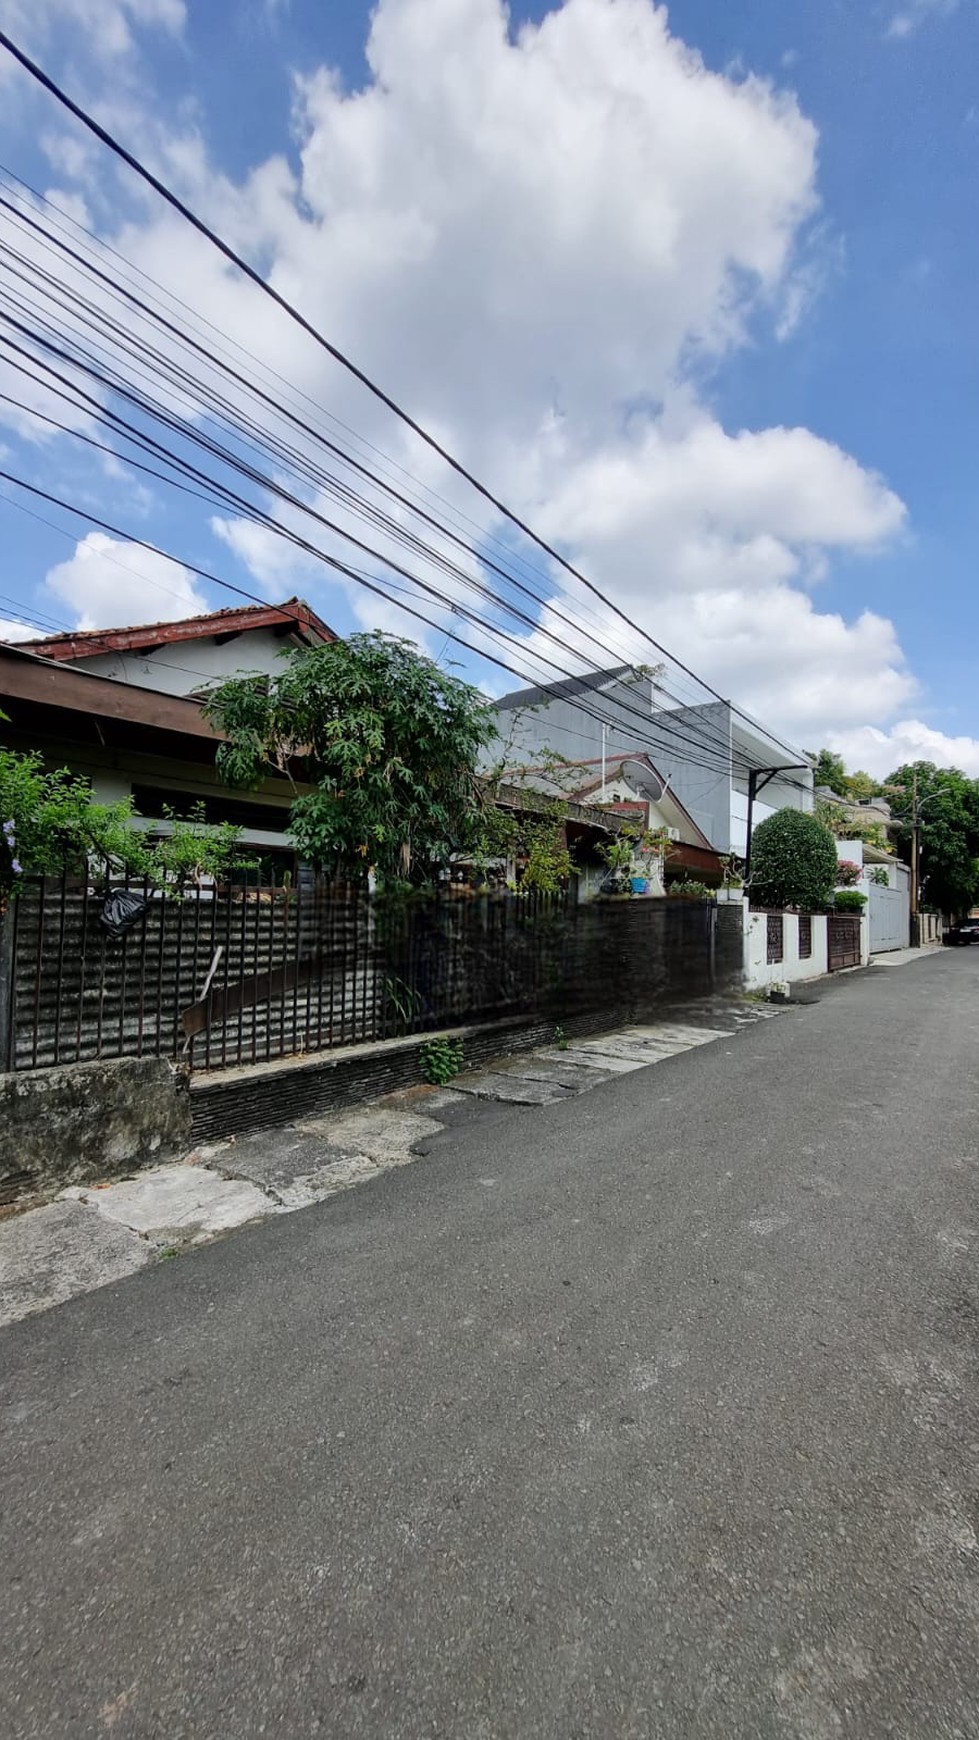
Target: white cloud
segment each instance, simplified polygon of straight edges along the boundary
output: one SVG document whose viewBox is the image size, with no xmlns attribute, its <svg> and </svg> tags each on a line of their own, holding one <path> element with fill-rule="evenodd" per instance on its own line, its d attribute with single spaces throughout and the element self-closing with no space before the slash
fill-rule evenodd
<svg viewBox="0 0 979 1740">
<path fill-rule="evenodd" d="M 150 113 L 139 132 L 145 154 L 311 319 L 665 644 L 772 725 L 819 742 L 830 728 L 888 719 L 916 692 L 892 625 L 854 601 L 845 615 L 818 611 L 808 591 L 839 553 L 871 555 L 903 532 L 905 508 L 875 471 L 803 427 L 727 431 L 707 406 L 704 384 L 717 361 L 752 335 L 790 331 L 805 316 L 829 249 L 816 223 L 816 132 L 793 96 L 760 79 L 715 74 L 669 30 L 666 11 L 645 0 L 568 0 L 537 24 L 512 32 L 501 0 L 378 0 L 368 40 L 369 82 L 352 93 L 325 67 L 297 83 L 298 170 L 279 157 L 259 165 L 240 187 L 213 172 L 198 134 L 173 134 Z M 193 319 L 240 343 L 475 519 L 484 534 L 499 523 L 346 376 L 171 214 L 154 215 L 112 237 L 140 266 L 181 294 L 193 284 Z M 292 584 L 298 557 L 245 522 L 223 521 L 220 534 L 270 592 Z M 361 594 L 363 618 L 378 621 L 377 607 Z M 567 646 L 584 645 L 554 617 Z M 609 640 L 622 644 L 621 625 L 607 623 Z"/>
<path fill-rule="evenodd" d="M 102 59 L 111 60 L 128 55 L 133 47 L 133 28 L 154 28 L 178 34 L 186 22 L 185 0 L 0 0 L 0 22 L 18 45 L 29 51 L 46 47 L 69 27 L 80 33 L 89 52 Z"/>
<path fill-rule="evenodd" d="M 24 622 L 0 618 L 0 642 L 14 643 L 35 638 L 42 637 L 46 631 L 40 628 L 36 628 Z"/>
<path fill-rule="evenodd" d="M 881 779 L 903 764 L 923 760 L 944 767 L 956 767 L 970 776 L 979 778 L 979 739 L 966 735 L 952 736 L 935 729 L 918 719 L 903 719 L 885 730 L 869 726 L 829 734 L 828 746 L 843 756 L 849 768 L 862 768 Z"/>
<path fill-rule="evenodd" d="M 958 9 L 958 0 L 907 0 L 906 4 L 892 16 L 886 32 L 887 36 L 894 39 L 904 39 L 910 36 L 929 19 L 935 17 L 948 17 Z"/>
<path fill-rule="evenodd" d="M 168 621 L 208 611 L 212 607 L 197 589 L 194 578 L 183 565 L 133 544 L 93 531 L 80 540 L 72 557 L 49 570 L 45 583 L 52 594 L 71 611 L 75 628 L 86 629 L 158 621 Z"/>
</svg>

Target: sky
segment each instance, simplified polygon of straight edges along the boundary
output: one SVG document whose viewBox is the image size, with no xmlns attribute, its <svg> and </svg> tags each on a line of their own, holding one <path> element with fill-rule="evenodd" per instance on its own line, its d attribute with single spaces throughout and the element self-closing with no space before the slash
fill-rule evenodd
<svg viewBox="0 0 979 1740">
<path fill-rule="evenodd" d="M 973 562 L 979 531 L 975 410 L 979 370 L 979 6 L 975 0 L 677 0 L 668 9 L 644 0 L 377 0 L 0 0 L 1 26 L 242 253 L 261 273 L 639 625 L 725 696 L 806 749 L 826 744 L 878 775 L 917 757 L 979 773 Z M 0 612 L 9 632 L 163 619 L 234 601 L 194 566 L 272 600 L 300 592 L 340 633 L 370 626 L 418 634 L 431 653 L 448 656 L 442 629 L 420 630 L 399 609 L 230 510 L 219 514 L 0 399 L 0 466 L 118 527 L 109 535 L 0 481 Z M 585 601 L 564 571 L 524 546 L 384 409 L 167 210 L 0 52 L 0 163 L 90 230 L 263 370 L 272 370 L 388 468 L 465 520 L 476 546 L 533 558 L 547 601 L 519 632 L 524 662 L 584 647 L 566 628 L 588 608 L 606 646 L 649 658 L 605 605 Z M 0 392 L 50 412 L 43 389 L 0 359 Z M 498 691 L 515 680 L 472 658 L 462 668 Z M 183 559 L 178 563 L 135 546 L 133 534 Z"/>
</svg>

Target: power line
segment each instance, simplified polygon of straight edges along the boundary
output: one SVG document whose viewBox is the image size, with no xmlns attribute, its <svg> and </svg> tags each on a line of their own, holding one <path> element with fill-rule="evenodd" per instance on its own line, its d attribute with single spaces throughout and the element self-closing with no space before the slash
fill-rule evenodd
<svg viewBox="0 0 979 1740">
<path fill-rule="evenodd" d="M 406 410 L 348 356 L 330 340 L 175 193 L 63 89 L 4 32 L 0 30 L 0 44 L 57 101 L 150 187 L 243 275 L 274 302 L 313 342 L 349 373 L 494 508 L 609 609 L 615 611 L 629 627 L 694 681 L 702 680 L 622 611 L 592 582 L 488 488 Z M 702 686 L 719 701 L 725 699 L 705 682 Z M 750 717 L 729 703 L 725 703 L 751 724 Z"/>
<path fill-rule="evenodd" d="M 716 746 L 720 748 L 721 752 L 729 756 L 731 753 L 731 747 L 724 735 L 717 730 L 710 721 L 700 720 L 701 731 L 698 734 L 698 739 L 703 742 L 707 741 L 712 737 Z M 490 564 L 508 583 L 515 584 L 529 597 L 532 597 L 536 603 L 542 605 L 547 609 L 553 611 L 555 607 L 550 599 L 541 599 L 540 595 L 529 590 L 525 587 L 521 586 L 519 581 L 515 581 L 511 575 L 498 568 L 495 564 Z M 84 268 L 89 269 L 104 281 L 112 289 L 113 293 L 120 292 L 128 297 L 130 293 L 127 291 L 120 291 L 118 286 L 114 284 L 104 273 L 99 272 L 97 268 L 91 266 L 90 262 L 82 261 L 78 255 L 72 250 L 68 249 L 67 251 L 71 256 L 75 260 Z M 397 537 L 409 543 L 409 547 L 418 547 L 418 540 L 413 538 L 409 535 L 405 534 L 404 530 L 387 516 L 381 516 L 383 522 L 387 530 Z M 10 214 L 30 224 L 31 228 L 37 231 L 37 233 L 47 240 L 41 227 L 27 218 L 25 214 L 19 212 L 9 205 L 9 202 L 0 202 L 5 204 Z M 368 516 L 376 521 L 379 517 L 376 510 L 370 507 L 364 502 L 362 498 L 354 496 L 353 500 L 356 505 L 355 511 L 365 512 Z M 572 628 L 576 633 L 585 635 L 595 641 L 594 635 L 580 624 L 571 622 L 566 616 L 564 620 L 568 626 Z M 193 340 L 188 340 L 186 334 L 181 333 L 167 321 L 166 324 L 168 328 L 181 342 L 186 342 L 193 343 Z M 236 371 L 231 371 L 235 376 L 239 384 L 247 391 L 255 391 L 253 384 L 245 381 Z M 173 370 L 173 363 L 167 359 L 160 357 L 160 353 L 154 351 L 154 355 L 162 362 L 165 368 L 169 368 L 172 373 Z M 144 304 L 138 302 L 138 299 L 132 298 L 130 299 L 136 301 L 144 314 L 147 314 L 154 319 L 158 318 L 152 310 L 148 310 Z M 482 564 L 486 564 L 486 556 L 481 552 L 472 551 L 478 561 Z M 661 682 L 660 687 L 662 693 L 666 694 L 669 699 L 676 699 L 679 703 L 679 697 L 671 695 Z M 299 460 L 301 456 L 297 454 L 295 448 L 291 448 L 289 451 L 291 457 L 295 460 Z M 225 399 L 220 401 L 222 408 L 225 412 L 229 409 L 228 401 Z M 471 576 L 463 577 L 463 583 L 469 586 L 473 584 Z M 80 302 L 87 308 L 91 310 L 93 305 L 86 302 L 84 298 L 79 298 Z M 327 480 L 328 487 L 336 488 L 336 479 Z M 606 645 L 604 649 L 614 657 L 621 656 L 615 653 L 609 648 Z M 438 560 L 443 561 L 443 565 L 447 566 L 442 558 L 435 552 L 429 552 Z M 184 383 L 188 378 L 185 371 L 181 370 L 180 374 Z M 316 474 L 318 481 L 324 481 L 322 470 Z M 372 481 L 377 482 L 381 481 L 374 478 L 372 473 L 367 472 L 366 475 L 370 476 Z M 405 502 L 411 511 L 418 511 L 413 508 L 413 504 Z M 55 282 L 49 275 L 45 274 L 49 283 Z M 209 395 L 212 403 L 215 403 L 213 391 Z M 668 728 L 675 732 L 677 728 L 675 724 Z M 345 490 L 344 495 L 350 498 L 350 492 Z M 59 248 L 63 247 L 63 243 L 57 242 L 56 244 Z M 438 525 L 438 522 L 429 520 L 431 524 Z M 564 648 L 565 644 L 562 640 L 558 642 Z M 269 405 L 274 405 L 274 401 L 268 400 Z M 503 604 L 503 601 L 499 601 L 504 608 L 510 608 Z M 703 730 L 705 725 L 709 727 L 708 731 Z M 445 527 L 439 527 L 440 531 L 445 531 Z M 226 365 L 219 364 L 219 366 L 226 369 Z M 279 443 L 279 451 L 282 452 L 281 443 Z M 255 426 L 253 422 L 250 427 L 254 430 Z M 457 569 L 455 570 L 457 577 L 460 577 Z M 267 445 L 268 438 L 267 436 L 264 439 Z M 24 256 L 14 256 L 22 259 Z M 199 350 L 202 348 L 197 346 L 195 348 Z M 240 413 L 237 414 L 240 422 Z M 600 645 L 603 643 L 597 642 L 595 643 Z M 11 254 L 16 251 L 10 250 Z M 25 260 L 24 264 L 29 264 Z M 211 358 L 209 360 L 213 361 L 215 359 Z M 118 377 L 116 383 L 118 387 Z M 555 638 L 552 634 L 550 638 Z M 306 471 L 309 469 L 307 464 Z M 139 354 L 142 355 L 142 349 Z M 281 410 L 282 406 L 277 408 Z M 451 573 L 451 566 L 449 570 Z"/>
<path fill-rule="evenodd" d="M 114 425 L 121 428 L 129 439 L 138 439 L 142 445 L 160 454 L 170 463 L 178 463 L 186 473 L 205 483 L 209 489 L 221 491 L 225 505 L 233 506 L 257 522 L 291 539 L 301 548 L 321 559 L 328 560 L 323 551 L 257 508 L 247 500 L 183 460 L 175 460 L 174 456 L 151 437 L 147 437 L 93 399 L 49 365 L 41 363 L 42 369 L 84 400 L 96 415 L 111 418 Z M 441 605 L 447 602 L 436 590 L 412 573 L 352 535 L 282 488 L 274 480 L 255 472 L 253 467 L 243 465 L 240 459 L 225 448 L 191 429 L 188 436 L 259 484 L 268 491 L 279 495 L 296 509 L 309 514 L 336 535 L 340 535 L 373 558 L 381 561 L 432 597 Z M 660 731 L 704 752 L 710 747 L 708 740 L 701 736 L 685 733 L 675 721 L 659 718 Z M 152 405 L 117 379 L 112 385 L 135 404 L 149 410 L 168 425 L 179 432 L 182 426 L 157 406 Z M 484 632 L 500 635 L 511 645 L 522 651 L 522 643 L 471 611 L 463 610 L 457 603 L 450 606 Z M 72 359 L 62 346 L 33 334 L 20 321 L 12 321 L 7 315 L 8 322 L 24 335 L 52 353 L 79 366 L 77 357 Z M 541 630 L 539 624 L 512 605 L 505 607 L 529 628 L 546 633 L 547 637 L 564 650 L 564 643 L 550 630 Z M 494 605 L 498 602 L 486 587 L 456 568 L 448 567 L 464 584 L 478 591 Z M 644 731 L 649 730 L 649 722 L 645 713 L 620 701 L 619 708 L 640 718 Z M 563 678 L 568 676 L 566 669 L 539 651 L 536 655 L 541 662 L 547 664 Z M 84 352 L 83 368 L 101 378 L 88 355 Z M 730 751 L 725 741 L 724 753 L 730 761 Z M 23 355 L 28 354 L 14 344 L 13 348 Z M 429 551 L 437 560 L 439 553 Z M 151 475 L 161 476 L 151 469 Z"/>
<path fill-rule="evenodd" d="M 202 578 L 264 608 L 275 609 L 287 620 L 293 620 L 283 606 L 269 606 L 266 600 L 196 564 L 178 557 L 148 540 L 140 538 L 85 508 L 70 503 L 10 472 L 0 469 L 0 478 L 110 534 L 173 562 Z M 455 642 L 526 681 L 528 674 L 496 654 L 474 646 L 454 631 L 448 631 Z M 381 587 L 355 570 L 331 558 L 323 558 L 339 570 L 382 597 L 386 596 Z M 444 627 L 410 604 L 399 600 L 398 607 L 440 633 Z M 576 698 L 576 706 L 600 723 L 611 724 L 621 731 L 621 721 L 609 718 Z M 689 763 L 715 773 L 727 771 L 715 764 L 688 757 Z"/>
</svg>

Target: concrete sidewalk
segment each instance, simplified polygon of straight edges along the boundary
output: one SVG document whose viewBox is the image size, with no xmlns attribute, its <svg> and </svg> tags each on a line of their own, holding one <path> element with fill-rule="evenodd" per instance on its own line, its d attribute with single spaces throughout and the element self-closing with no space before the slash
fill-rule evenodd
<svg viewBox="0 0 979 1740">
<path fill-rule="evenodd" d="M 902 966 L 943 954 L 943 946 L 940 942 L 914 948 L 892 951 L 882 954 L 871 956 L 870 966 Z"/>
<path fill-rule="evenodd" d="M 0 1326 L 110 1283 L 246 1225 L 304 1208 L 423 1156 L 430 1141 L 452 1125 L 484 1119 L 505 1106 L 551 1106 L 612 1079 L 733 1034 L 742 1027 L 780 1012 L 772 1006 L 741 999 L 716 999 L 673 1010 L 669 1019 L 497 1059 L 487 1068 L 463 1073 L 445 1090 L 420 1086 L 380 1098 L 355 1110 L 300 1120 L 200 1148 L 179 1161 L 146 1168 L 118 1181 L 66 1188 L 56 1201 L 0 1221 Z"/>
</svg>

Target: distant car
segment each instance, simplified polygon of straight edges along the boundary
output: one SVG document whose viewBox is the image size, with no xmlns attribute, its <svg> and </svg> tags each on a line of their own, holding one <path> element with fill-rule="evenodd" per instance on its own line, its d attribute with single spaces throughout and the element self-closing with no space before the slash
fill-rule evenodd
<svg viewBox="0 0 979 1740">
<path fill-rule="evenodd" d="M 950 946 L 965 946 L 971 944 L 979 944 L 979 917 L 969 917 L 954 924 L 943 936 L 943 942 Z"/>
</svg>

